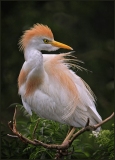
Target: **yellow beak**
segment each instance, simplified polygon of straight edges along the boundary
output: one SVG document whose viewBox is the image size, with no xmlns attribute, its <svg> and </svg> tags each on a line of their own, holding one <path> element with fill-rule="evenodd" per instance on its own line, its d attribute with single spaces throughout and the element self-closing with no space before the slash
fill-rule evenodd
<svg viewBox="0 0 115 160">
<path fill-rule="evenodd" d="M 65 44 L 58 42 L 54 40 L 50 42 L 50 44 L 56 47 L 62 48 L 70 50 L 72 50 L 74 49 L 69 46 Z"/>
</svg>

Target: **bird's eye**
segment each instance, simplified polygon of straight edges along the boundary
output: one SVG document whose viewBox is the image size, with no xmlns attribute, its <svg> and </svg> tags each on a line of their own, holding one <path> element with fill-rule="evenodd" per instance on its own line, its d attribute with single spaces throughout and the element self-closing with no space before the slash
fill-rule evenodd
<svg viewBox="0 0 115 160">
<path fill-rule="evenodd" d="M 43 39 L 44 43 L 48 44 L 47 43 L 50 41 L 47 39 Z"/>
</svg>

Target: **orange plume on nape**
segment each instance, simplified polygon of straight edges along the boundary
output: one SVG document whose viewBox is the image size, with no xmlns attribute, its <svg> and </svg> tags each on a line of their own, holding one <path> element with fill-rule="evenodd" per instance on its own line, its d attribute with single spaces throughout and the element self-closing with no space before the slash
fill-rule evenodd
<svg viewBox="0 0 115 160">
<path fill-rule="evenodd" d="M 46 25 L 40 24 L 38 23 L 36 24 L 31 28 L 30 29 L 25 31 L 21 38 L 19 42 L 20 50 L 23 50 L 27 45 L 30 39 L 36 36 L 43 36 L 48 37 L 52 39 L 54 38 L 53 35 L 53 34 L 50 28 Z"/>
</svg>

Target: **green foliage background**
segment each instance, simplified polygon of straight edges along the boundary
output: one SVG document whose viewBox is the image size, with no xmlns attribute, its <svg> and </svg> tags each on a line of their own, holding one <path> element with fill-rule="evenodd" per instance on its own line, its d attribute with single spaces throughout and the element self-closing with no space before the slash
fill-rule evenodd
<svg viewBox="0 0 115 160">
<path fill-rule="evenodd" d="M 5 151 L 9 153 L 8 159 L 17 158 L 17 159 L 22 158 L 28 158 L 30 153 L 32 153 L 29 149 L 22 153 L 22 149 L 27 148 L 27 145 L 20 143 L 19 140 L 13 140 L 9 137 L 6 136 L 6 133 L 10 133 L 6 122 L 12 120 L 14 109 L 13 107 L 8 107 L 13 103 L 17 103 L 21 104 L 21 100 L 19 96 L 18 97 L 17 79 L 19 72 L 24 61 L 23 53 L 19 52 L 18 45 L 17 45 L 20 37 L 23 33 L 23 31 L 30 28 L 36 23 L 42 23 L 48 25 L 52 30 L 54 34 L 55 40 L 62 42 L 71 46 L 76 52 L 73 54 L 79 59 L 85 62 L 82 66 L 93 72 L 77 71 L 75 72 L 84 79 L 91 87 L 95 94 L 97 98 L 97 109 L 104 120 L 107 117 L 113 112 L 114 100 L 113 96 L 114 90 L 113 76 L 114 60 L 113 62 L 114 54 L 114 34 L 114 1 L 72 1 L 1 1 L 2 6 L 1 19 L 2 24 L 1 37 L 1 43 L 2 63 L 1 67 L 2 73 L 1 72 L 2 80 L 2 90 L 1 117 L 1 121 L 4 127 L 2 125 L 2 134 L 3 140 L 7 143 L 3 145 Z M 82 142 L 76 141 L 78 147 L 80 143 L 82 147 L 86 144 L 90 144 L 92 149 L 95 145 L 89 137 L 89 133 L 82 136 Z M 22 128 L 26 128 L 26 125 L 30 120 L 24 116 L 20 110 L 18 110 L 17 117 L 20 122 L 24 123 Z M 60 130 L 59 124 L 52 122 L 48 122 L 48 129 L 57 126 L 55 128 Z M 113 121 L 112 119 L 101 128 L 111 130 L 111 125 Z M 62 125 L 63 131 L 60 142 L 64 139 L 64 135 L 66 134 L 67 130 L 67 126 Z M 75 158 L 78 157 L 78 159 L 83 158 L 77 151 Z M 87 155 L 95 152 L 88 149 Z M 67 52 L 61 49 L 55 53 Z M 39 149 L 41 152 L 41 154 L 44 153 L 44 149 Z M 58 142 L 54 135 L 54 142 Z M 29 133 L 29 127 L 25 132 Z M 54 133 L 59 134 L 56 130 Z M 14 150 L 13 155 L 10 155 L 12 152 Z M 46 152 L 50 154 L 50 150 Z M 41 123 L 44 123 L 44 119 Z M 19 130 L 21 127 L 19 124 Z M 15 146 L 17 146 L 17 151 L 15 147 Z M 40 157 L 40 154 L 36 156 Z M 17 152 L 19 157 L 17 157 Z M 47 128 L 47 125 L 44 126 Z"/>
</svg>

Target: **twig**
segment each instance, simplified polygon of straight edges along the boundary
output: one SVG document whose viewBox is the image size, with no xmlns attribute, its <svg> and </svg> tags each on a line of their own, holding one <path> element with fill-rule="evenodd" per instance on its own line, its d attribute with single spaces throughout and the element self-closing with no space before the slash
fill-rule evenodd
<svg viewBox="0 0 115 160">
<path fill-rule="evenodd" d="M 95 130 L 102 125 L 114 117 L 114 113 L 113 111 L 112 115 L 107 118 L 100 123 L 96 125 L 94 125 L 94 130 Z"/>
<path fill-rule="evenodd" d="M 32 134 L 32 138 L 35 139 L 35 134 L 38 124 L 38 123 L 40 119 L 39 117 L 35 126 Z"/>
<path fill-rule="evenodd" d="M 14 114 L 13 119 L 13 131 L 16 132 L 17 132 L 16 127 L 16 111 L 17 107 L 16 105 Z"/>
<path fill-rule="evenodd" d="M 90 119 L 88 117 L 85 127 L 89 126 Z"/>
<path fill-rule="evenodd" d="M 7 134 L 7 136 L 15 138 L 18 138 L 18 136 Z"/>
</svg>

